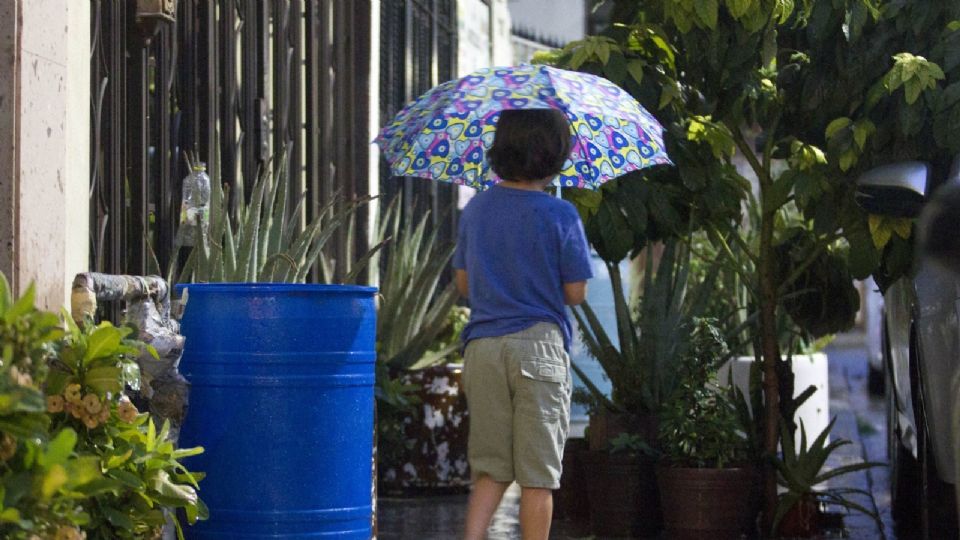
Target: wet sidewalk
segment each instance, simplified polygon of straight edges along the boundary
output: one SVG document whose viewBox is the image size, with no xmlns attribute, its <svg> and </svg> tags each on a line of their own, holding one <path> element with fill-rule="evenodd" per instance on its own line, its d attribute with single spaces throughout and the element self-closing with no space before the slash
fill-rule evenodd
<svg viewBox="0 0 960 540">
<path fill-rule="evenodd" d="M 844 336 L 827 349 L 830 373 L 830 413 L 837 418 L 831 437 L 849 439 L 852 443 L 836 451 L 828 462 L 828 468 L 864 460 L 886 462 L 886 429 L 882 399 L 869 396 L 867 392 L 867 363 L 861 335 Z M 386 540 L 454 540 L 460 537 L 466 509 L 467 494 L 408 498 L 381 498 L 378 503 L 379 538 Z M 879 526 L 868 516 L 853 514 L 844 515 L 844 528 L 829 537 L 869 540 L 894 538 L 890 515 L 890 502 L 887 468 L 875 468 L 838 477 L 833 485 L 862 489 L 872 494 L 854 500 L 865 507 L 878 510 L 884 522 Z M 494 518 L 489 534 L 490 540 L 511 540 L 520 538 L 518 518 L 519 506 L 519 490 L 515 484 L 507 493 Z M 555 520 L 550 538 L 564 540 L 594 538 L 584 531 L 579 531 L 569 522 Z"/>
</svg>

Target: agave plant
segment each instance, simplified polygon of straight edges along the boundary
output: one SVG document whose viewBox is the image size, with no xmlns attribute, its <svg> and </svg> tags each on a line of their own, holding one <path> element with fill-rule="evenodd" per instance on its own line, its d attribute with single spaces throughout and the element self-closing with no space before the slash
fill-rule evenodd
<svg viewBox="0 0 960 540">
<path fill-rule="evenodd" d="M 381 276 L 380 288 L 382 301 L 378 313 L 378 356 L 381 362 L 392 369 L 405 369 L 415 365 L 422 367 L 441 360 L 450 354 L 458 344 L 453 343 L 430 354 L 428 358 L 423 357 L 443 329 L 449 324 L 448 316 L 457 299 L 457 293 L 452 282 L 438 292 L 438 288 L 454 250 L 454 246 L 440 246 L 437 228 L 428 229 L 430 214 L 426 213 L 415 223 L 411 220 L 402 223 L 398 195 L 382 213 L 377 234 L 381 244 L 386 243 L 382 256 L 387 260 Z M 378 267 L 381 253 L 374 257 L 373 267 Z"/>
<path fill-rule="evenodd" d="M 656 412 L 675 386 L 677 376 L 675 365 L 689 347 L 688 323 L 705 312 L 714 280 L 709 278 L 697 285 L 688 282 L 690 259 L 689 250 L 681 239 L 666 240 L 662 254 L 657 258 L 647 249 L 646 266 L 641 282 L 642 289 L 636 311 L 632 309 L 626 295 L 619 266 L 613 263 L 606 264 L 610 276 L 616 317 L 618 345 L 616 346 L 587 301 L 572 310 L 580 329 L 582 339 L 588 351 L 599 363 L 612 385 L 612 395 L 608 399 L 575 362 L 573 368 L 588 389 L 593 400 L 606 410 L 624 412 Z"/>
<path fill-rule="evenodd" d="M 774 519 L 775 530 L 788 511 L 796 505 L 809 501 L 821 501 L 864 513 L 880 523 L 877 513 L 851 500 L 850 495 L 861 495 L 870 498 L 870 493 L 864 490 L 855 488 L 823 487 L 828 480 L 847 474 L 887 464 L 875 462 L 864 462 L 849 464 L 827 470 L 823 469 L 829 456 L 840 447 L 851 444 L 849 440 L 839 438 L 827 443 L 827 438 L 836 420 L 835 417 L 830 423 L 808 446 L 806 431 L 800 420 L 801 443 L 799 447 L 795 447 L 794 438 L 785 423 L 781 423 L 781 440 L 782 456 L 775 460 L 779 484 L 787 490 L 780 497 Z"/>
<path fill-rule="evenodd" d="M 269 167 L 260 174 L 252 188 L 249 201 L 238 195 L 231 206 L 229 187 L 223 185 L 215 175 L 211 182 L 209 231 L 200 230 L 196 236 L 198 240 L 181 267 L 177 270 L 177 252 L 172 258 L 167 277 L 169 283 L 186 282 L 268 282 L 303 283 L 316 267 L 319 282 L 328 283 L 334 279 L 335 271 L 339 269 L 343 283 L 353 283 L 384 243 L 378 244 L 357 260 L 336 261 L 325 252 L 328 241 L 343 227 L 347 227 L 347 244 L 352 245 L 353 215 L 360 206 L 371 201 L 370 197 L 347 203 L 337 195 L 307 222 L 303 194 L 294 203 L 289 196 L 290 191 L 285 181 L 286 159 L 281 157 L 272 173 Z M 159 265 L 154 258 L 154 271 L 159 272 Z"/>
</svg>

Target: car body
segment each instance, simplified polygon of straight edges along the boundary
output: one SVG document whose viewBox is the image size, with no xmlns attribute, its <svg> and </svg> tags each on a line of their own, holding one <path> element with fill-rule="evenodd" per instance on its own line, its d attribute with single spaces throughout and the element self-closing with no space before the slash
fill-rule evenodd
<svg viewBox="0 0 960 540">
<path fill-rule="evenodd" d="M 918 252 L 911 273 L 894 282 L 883 294 L 882 357 L 888 407 L 889 447 L 894 518 L 899 522 L 919 521 L 907 526 L 926 528 L 922 537 L 931 537 L 931 523 L 946 523 L 948 528 L 956 529 L 955 485 L 959 459 L 953 445 L 954 436 L 960 436 L 960 427 L 953 422 L 954 381 L 960 372 L 960 276 Z M 914 218 L 920 214 L 928 197 L 939 184 L 960 182 L 960 175 L 952 173 L 937 183 L 928 164 L 917 162 L 903 162 L 875 168 L 858 179 L 858 201 L 869 213 L 895 217 Z"/>
</svg>

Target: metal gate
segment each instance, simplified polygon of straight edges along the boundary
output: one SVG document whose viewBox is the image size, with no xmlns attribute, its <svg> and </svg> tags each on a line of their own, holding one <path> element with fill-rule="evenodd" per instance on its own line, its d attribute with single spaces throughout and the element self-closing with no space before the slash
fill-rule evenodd
<svg viewBox="0 0 960 540">
<path fill-rule="evenodd" d="M 457 13 L 455 0 L 385 0 L 381 2 L 380 55 L 381 72 L 380 87 L 380 124 L 384 125 L 408 102 L 437 84 L 454 78 L 456 74 L 457 42 Z M 439 238 L 441 242 L 452 242 L 456 236 L 456 214 L 457 190 L 454 186 L 416 178 L 399 179 L 391 177 L 386 167 L 381 165 L 381 191 L 387 199 L 402 191 L 404 213 L 409 217 L 430 209 L 432 218 L 440 227 Z"/>
<path fill-rule="evenodd" d="M 91 83 L 92 87 L 91 262 L 95 271 L 142 274 L 148 269 L 148 245 L 152 246 L 163 269 L 172 255 L 182 179 L 187 173 L 183 152 L 194 151 L 207 163 L 213 180 L 249 191 L 254 178 L 272 156 L 287 151 L 289 189 L 307 193 L 308 212 L 314 212 L 338 191 L 349 198 L 369 192 L 368 144 L 356 143 L 368 137 L 371 0 L 92 0 Z M 357 227 L 357 244 L 366 244 L 365 227 Z M 335 249 L 344 253 L 351 248 L 341 237 Z M 163 10 L 175 7 L 174 18 L 165 19 Z"/>
</svg>

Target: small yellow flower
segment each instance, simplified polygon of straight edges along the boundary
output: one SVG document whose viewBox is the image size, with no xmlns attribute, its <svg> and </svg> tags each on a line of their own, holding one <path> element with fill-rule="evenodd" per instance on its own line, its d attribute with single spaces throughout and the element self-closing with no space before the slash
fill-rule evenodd
<svg viewBox="0 0 960 540">
<path fill-rule="evenodd" d="M 127 423 L 131 423 L 135 421 L 139 412 L 134 404 L 130 401 L 128 397 L 124 396 L 120 398 L 117 411 L 120 419 Z"/>
<path fill-rule="evenodd" d="M 85 412 L 82 405 L 72 402 L 68 401 L 64 407 L 66 412 L 72 415 L 74 418 L 81 419 Z"/>
<path fill-rule="evenodd" d="M 96 428 L 99 424 L 97 417 L 93 415 L 83 415 L 81 419 L 83 423 L 88 429 L 92 429 Z"/>
<path fill-rule="evenodd" d="M 46 398 L 47 411 L 50 413 L 58 413 L 64 411 L 65 401 L 63 397 L 59 395 L 54 395 L 48 396 Z"/>
<path fill-rule="evenodd" d="M 104 423 L 108 421 L 110 417 L 110 409 L 108 405 L 104 405 L 101 409 L 96 418 L 102 423 Z"/>
<path fill-rule="evenodd" d="M 0 437 L 0 460 L 5 461 L 9 460 L 15 455 L 17 447 L 17 442 L 15 438 L 7 433 L 3 433 Z"/>
<path fill-rule="evenodd" d="M 82 402 L 84 407 L 89 414 L 94 415 L 99 413 L 102 409 L 102 405 L 98 397 L 94 394 L 88 394 L 83 397 Z"/>
<path fill-rule="evenodd" d="M 81 390 L 81 385 L 74 383 L 68 385 L 64 391 L 64 396 L 66 400 L 71 403 L 78 404 L 82 401 Z"/>
</svg>

